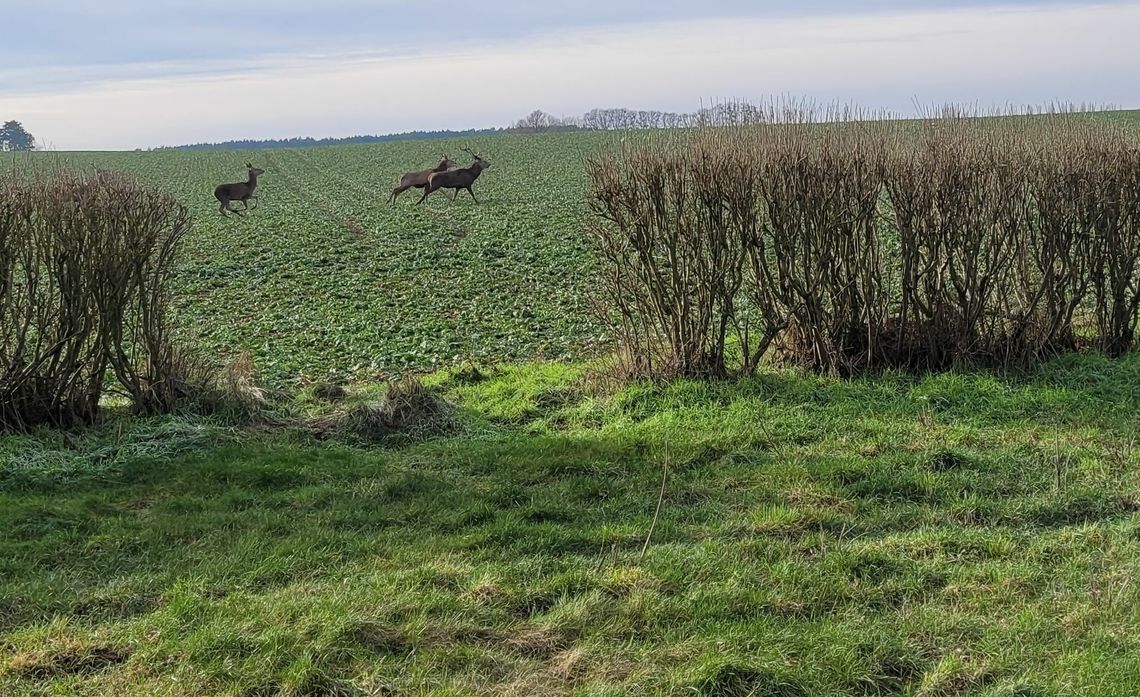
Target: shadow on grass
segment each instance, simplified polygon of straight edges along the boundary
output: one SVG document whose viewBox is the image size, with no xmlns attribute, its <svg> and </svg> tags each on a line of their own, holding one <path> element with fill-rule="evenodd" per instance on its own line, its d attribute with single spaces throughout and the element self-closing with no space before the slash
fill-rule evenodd
<svg viewBox="0 0 1140 697">
<path fill-rule="evenodd" d="M 663 388 L 635 386 L 606 401 L 563 393 L 540 381 L 532 389 L 494 392 L 496 376 L 456 387 L 491 391 L 502 413 L 526 413 L 525 400 L 539 399 L 565 416 L 566 430 L 538 432 L 524 423 L 397 447 L 369 448 L 314 443 L 297 434 L 226 435 L 163 420 L 148 425 L 184 436 L 171 451 L 125 448 L 95 476 L 81 476 L 73 459 L 54 472 L 47 456 L 33 467 L 9 466 L 0 482 L 0 635 L 28 634 L 60 622 L 80 633 L 100 627 L 170 626 L 165 652 L 180 653 L 184 642 L 202 642 L 190 660 L 209 673 L 237 646 L 252 657 L 272 646 L 321 646 L 332 656 L 302 666 L 291 653 L 269 668 L 249 668 L 248 684 L 348 688 L 354 660 L 406 662 L 425 654 L 460 673 L 528 661 L 573 665 L 578 640 L 639 642 L 648 646 L 673 632 L 720 632 L 721 625 L 816 631 L 838 618 L 889 618 L 910 608 L 953 603 L 994 574 L 1012 579 L 987 591 L 1031 601 L 1049 582 L 1051 567 L 1061 554 L 1096 569 L 1081 534 L 1136 536 L 1136 505 L 1114 473 L 1076 458 L 1060 480 L 1051 461 L 999 439 L 990 449 L 967 449 L 945 443 L 939 430 L 914 427 L 923 409 L 997 430 L 1023 427 L 1044 409 L 1062 429 L 1095 423 L 1110 431 L 1128 429 L 1132 389 L 1137 359 L 1114 363 L 1085 357 L 1021 379 L 949 374 L 916 381 L 895 374 L 848 383 L 774 372 L 736 384 L 679 383 Z M 701 694 L 809 694 L 821 684 L 873 694 L 912 689 L 932 663 L 903 644 L 836 660 L 857 661 L 848 677 L 830 665 L 772 671 L 751 660 L 724 659 L 687 683 Z M 850 440 L 864 420 L 900 438 L 880 451 L 864 451 Z M 103 451 L 112 435 L 95 431 L 58 448 L 77 456 Z M 477 392 L 459 392 L 465 423 L 488 421 Z M 320 604 L 328 627 L 303 629 L 289 613 Z M 665 502 L 645 558 L 639 555 L 652 522 L 667 458 Z M 244 637 L 236 614 L 275 628 L 255 640 Z M 375 613 L 333 620 L 357 597 Z M 1017 550 L 1039 539 L 1047 550 L 1027 562 Z M 141 432 L 115 438 L 135 445 L 158 442 Z M 6 452 L 36 445 L 26 439 Z M 600 429 L 580 426 L 598 417 Z"/>
<path fill-rule="evenodd" d="M 926 408 L 947 419 L 993 423 L 1038 419 L 1053 423 L 1118 423 L 1126 415 L 1140 412 L 1140 354 L 1134 353 L 1118 360 L 1088 355 L 1066 355 L 1053 360 L 1032 371 L 1002 375 L 983 371 L 953 372 L 922 376 L 888 372 L 853 380 L 836 379 L 783 370 L 764 372 L 752 378 L 722 383 L 681 381 L 662 387 L 643 385 L 631 387 L 615 397 L 614 406 L 634 421 L 649 419 L 667 409 L 727 406 L 740 401 L 759 400 L 774 406 L 848 412 L 854 415 L 871 412 L 914 413 Z"/>
</svg>

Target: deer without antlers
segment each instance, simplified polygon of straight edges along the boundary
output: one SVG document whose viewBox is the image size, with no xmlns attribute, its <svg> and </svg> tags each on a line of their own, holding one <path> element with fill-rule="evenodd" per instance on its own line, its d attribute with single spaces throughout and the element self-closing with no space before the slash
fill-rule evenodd
<svg viewBox="0 0 1140 697">
<path fill-rule="evenodd" d="M 400 178 L 397 186 L 391 193 L 388 201 L 394 205 L 397 198 L 405 191 L 410 188 L 416 188 L 421 189 L 427 186 L 428 179 L 432 174 L 446 171 L 457 166 L 454 162 L 450 160 L 448 155 L 443 154 L 439 163 L 435 168 L 424 170 L 404 173 Z"/>
<path fill-rule="evenodd" d="M 257 185 L 257 178 L 264 173 L 264 169 L 256 168 L 251 164 L 247 162 L 248 174 L 248 180 L 243 182 L 219 185 L 214 191 L 214 195 L 220 203 L 220 213 L 225 216 L 227 211 L 241 215 L 241 211 L 234 210 L 230 206 L 231 201 L 242 201 L 245 210 L 249 208 L 248 201 L 253 198 L 256 209 L 257 197 L 253 195 Z"/>
<path fill-rule="evenodd" d="M 490 166 L 482 157 L 466 148 L 463 149 L 475 159 L 469 167 L 433 173 L 429 176 L 422 197 L 416 204 L 422 203 L 430 194 L 439 189 L 448 188 L 454 191 L 453 201 L 459 189 L 466 189 L 476 203 L 480 202 L 475 196 L 471 187 L 474 182 L 480 175 L 482 171 Z"/>
</svg>

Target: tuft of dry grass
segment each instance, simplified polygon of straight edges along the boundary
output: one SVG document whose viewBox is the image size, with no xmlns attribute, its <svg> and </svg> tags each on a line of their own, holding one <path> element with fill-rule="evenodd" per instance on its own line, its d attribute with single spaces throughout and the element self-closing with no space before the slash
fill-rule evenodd
<svg viewBox="0 0 1140 697">
<path fill-rule="evenodd" d="M 237 407 L 246 414 L 254 415 L 269 405 L 268 392 L 257 384 L 257 371 L 249 351 L 243 351 L 228 365 L 223 369 L 218 380 L 218 387 L 223 400 Z"/>
<path fill-rule="evenodd" d="M 381 442 L 393 436 L 405 436 L 419 439 L 455 433 L 460 425 L 453 406 L 424 386 L 418 378 L 408 377 L 389 383 L 383 396 L 378 403 L 354 405 L 349 411 L 322 415 L 309 420 L 307 425 L 310 432 L 318 438 L 328 438 L 339 434 L 346 435 L 368 442 Z"/>
<path fill-rule="evenodd" d="M 320 383 L 313 388 L 312 393 L 315 399 L 326 402 L 340 402 L 347 398 L 348 394 L 343 386 L 326 383 Z"/>
<path fill-rule="evenodd" d="M 91 646 L 68 640 L 65 646 L 50 650 L 45 650 L 29 653 L 18 653 L 9 661 L 8 670 L 24 678 L 35 681 L 45 681 L 64 676 L 81 675 L 97 672 L 127 662 L 131 652 L 109 646 Z"/>
</svg>

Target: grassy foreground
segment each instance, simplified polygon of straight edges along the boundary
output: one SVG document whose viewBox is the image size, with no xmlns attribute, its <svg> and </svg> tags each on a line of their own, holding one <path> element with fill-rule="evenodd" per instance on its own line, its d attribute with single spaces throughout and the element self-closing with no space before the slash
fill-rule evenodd
<svg viewBox="0 0 1140 697">
<path fill-rule="evenodd" d="M 433 383 L 461 407 L 465 435 L 387 449 L 315 443 L 303 436 L 237 431 L 203 421 L 169 420 L 114 425 L 78 438 L 54 434 L 0 442 L 0 695 L 469 695 L 1134 695 L 1140 687 L 1140 455 L 1132 446 L 1140 432 L 1140 356 L 1119 362 L 1067 357 L 1020 379 L 948 374 L 919 380 L 893 374 L 849 383 L 773 370 L 741 383 L 629 387 L 605 396 L 584 387 L 581 368 L 542 363 L 503 369 L 478 382 L 461 372 L 433 375 Z M 662 509 L 643 557 L 667 463 Z"/>
</svg>

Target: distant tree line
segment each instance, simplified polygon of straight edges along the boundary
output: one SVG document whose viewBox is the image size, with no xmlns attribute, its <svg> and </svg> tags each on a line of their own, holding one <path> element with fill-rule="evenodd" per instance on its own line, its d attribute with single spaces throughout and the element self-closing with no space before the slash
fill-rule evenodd
<svg viewBox="0 0 1140 697">
<path fill-rule="evenodd" d="M 556 117 L 540 109 L 535 110 L 506 128 L 454 130 L 414 131 L 382 135 L 365 135 L 337 138 L 323 138 L 301 137 L 284 139 L 236 140 L 156 148 L 160 150 L 172 149 L 187 150 L 300 148 L 406 140 L 424 140 L 463 137 L 475 137 L 505 133 L 565 132 L 580 131 L 687 128 L 696 126 L 735 123 L 757 123 L 763 121 L 767 112 L 756 106 L 742 102 L 733 102 L 685 113 L 654 110 L 636 110 L 625 108 L 595 108 L 579 116 Z"/>
<path fill-rule="evenodd" d="M 556 117 L 541 110 L 536 110 L 516 122 L 509 130 L 513 132 L 541 132 L 575 130 L 621 130 L 687 128 L 708 125 L 740 124 L 759 123 L 768 118 L 770 112 L 746 102 L 732 102 L 683 113 L 655 110 L 636 110 L 625 108 L 598 108 L 590 110 L 579 117 Z"/>
<path fill-rule="evenodd" d="M 604 109 L 594 109 L 582 115 L 559 118 L 541 110 L 536 110 L 516 122 L 509 130 L 513 132 L 542 132 L 584 130 L 618 130 L 685 127 L 691 123 L 691 115 L 651 110 L 633 110 L 625 108 L 608 108 Z"/>
<path fill-rule="evenodd" d="M 338 138 L 324 138 L 300 137 L 281 139 L 252 140 L 248 139 L 209 143 L 202 143 L 155 148 L 157 150 L 179 149 L 184 150 L 299 148 L 317 147 L 336 145 L 361 144 L 403 140 L 425 140 L 460 137 L 475 137 L 500 133 L 507 129 L 497 128 L 482 129 L 421 131 L 415 131 L 381 135 L 362 135 Z"/>
<path fill-rule="evenodd" d="M 19 121 L 11 120 L 0 125 L 0 151 L 29 151 L 35 149 L 35 142 L 34 138 L 22 125 Z"/>
</svg>

